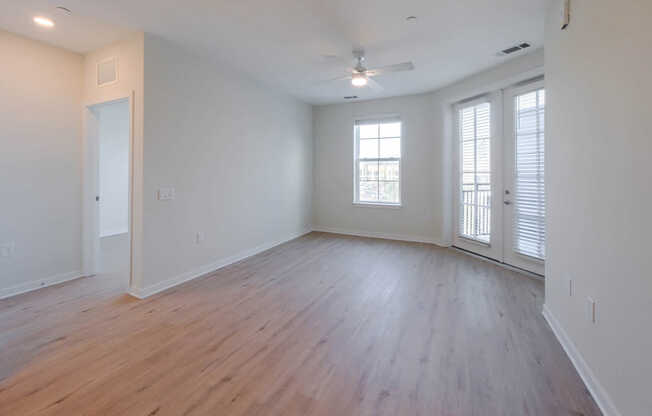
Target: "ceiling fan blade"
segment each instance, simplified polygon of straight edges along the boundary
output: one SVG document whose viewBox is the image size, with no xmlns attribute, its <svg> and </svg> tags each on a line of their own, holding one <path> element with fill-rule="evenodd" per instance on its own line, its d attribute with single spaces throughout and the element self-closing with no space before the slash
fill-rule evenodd
<svg viewBox="0 0 652 416">
<path fill-rule="evenodd" d="M 409 71 L 414 69 L 414 65 L 411 61 L 382 67 L 367 70 L 366 72 L 367 76 L 376 76 L 381 75 L 392 72 Z"/>
<path fill-rule="evenodd" d="M 353 76 L 349 75 L 348 76 L 344 76 L 327 80 L 324 80 L 315 82 L 315 85 L 320 85 L 333 82 L 338 82 L 340 81 L 351 80 Z"/>
<path fill-rule="evenodd" d="M 377 82 L 370 77 L 367 77 L 367 86 L 371 88 L 373 90 L 378 92 L 383 91 L 384 88 Z"/>
</svg>

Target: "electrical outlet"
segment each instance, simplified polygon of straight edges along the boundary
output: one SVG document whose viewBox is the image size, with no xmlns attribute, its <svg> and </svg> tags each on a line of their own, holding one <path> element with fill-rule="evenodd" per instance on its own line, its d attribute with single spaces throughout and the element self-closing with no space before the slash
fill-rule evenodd
<svg viewBox="0 0 652 416">
<path fill-rule="evenodd" d="M 0 245 L 0 257 L 3 258 L 8 258 L 13 257 L 15 250 L 15 242 L 11 242 Z"/>
<path fill-rule="evenodd" d="M 597 317 L 596 302 L 593 298 L 589 297 L 587 297 L 586 308 L 587 319 L 590 323 L 595 324 L 597 323 Z"/>
</svg>

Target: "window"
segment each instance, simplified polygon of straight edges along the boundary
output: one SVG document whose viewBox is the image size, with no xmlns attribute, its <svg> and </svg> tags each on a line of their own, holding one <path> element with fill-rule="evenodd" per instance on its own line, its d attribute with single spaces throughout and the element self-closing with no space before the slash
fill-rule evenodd
<svg viewBox="0 0 652 416">
<path fill-rule="evenodd" d="M 514 220 L 514 250 L 518 253 L 542 260 L 545 258 L 545 203 L 544 180 L 544 132 L 545 92 L 543 88 L 516 97 L 515 108 L 516 136 L 515 171 Z"/>
<path fill-rule="evenodd" d="M 491 227 L 491 172 L 490 159 L 491 137 L 491 105 L 488 101 L 463 107 L 458 110 L 458 119 L 460 154 L 460 190 L 459 235 L 471 239 L 486 243 L 490 243 Z"/>
<path fill-rule="evenodd" d="M 355 138 L 354 155 L 355 184 L 354 203 L 368 204 L 391 205 L 399 206 L 401 202 L 400 182 L 401 160 L 401 121 L 397 118 L 388 118 L 379 120 L 361 120 L 355 122 L 354 131 Z"/>
</svg>

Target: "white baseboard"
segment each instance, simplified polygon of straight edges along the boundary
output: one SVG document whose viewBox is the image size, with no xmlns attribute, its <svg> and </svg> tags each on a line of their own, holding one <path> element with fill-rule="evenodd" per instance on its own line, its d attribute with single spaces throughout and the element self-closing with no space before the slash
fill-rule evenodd
<svg viewBox="0 0 652 416">
<path fill-rule="evenodd" d="M 446 246 L 442 242 L 430 237 L 400 234 L 396 234 L 377 232 L 373 232 L 327 227 L 314 226 L 312 230 L 314 231 L 338 234 L 357 236 L 361 237 L 376 238 L 382 239 L 403 241 L 425 243 L 433 244 L 439 246 Z"/>
<path fill-rule="evenodd" d="M 136 288 L 132 287 L 127 290 L 129 294 L 139 299 L 144 299 L 150 296 L 199 277 L 213 272 L 234 263 L 257 254 L 284 243 L 302 236 L 311 232 L 312 228 L 307 228 L 300 232 L 289 235 L 285 238 L 263 244 L 251 249 L 245 250 L 236 254 L 205 265 L 174 277 L 144 288 Z"/>
<path fill-rule="evenodd" d="M 83 273 L 80 271 L 73 271 L 64 273 L 57 274 L 44 279 L 35 280 L 11 287 L 5 288 L 0 288 L 0 299 L 5 299 L 20 294 L 32 291 L 38 289 L 62 283 L 82 277 L 83 277 Z"/>
<path fill-rule="evenodd" d="M 127 228 L 121 229 L 123 228 L 119 228 L 117 229 L 112 229 L 103 231 L 100 235 L 100 238 L 113 236 L 121 234 L 125 234 L 129 232 Z"/>
<path fill-rule="evenodd" d="M 621 416 L 621 414 L 617 409 L 613 401 L 599 382 L 577 348 L 559 322 L 546 305 L 544 303 L 543 308 L 543 315 L 580 376 L 602 412 L 604 416 Z"/>
</svg>

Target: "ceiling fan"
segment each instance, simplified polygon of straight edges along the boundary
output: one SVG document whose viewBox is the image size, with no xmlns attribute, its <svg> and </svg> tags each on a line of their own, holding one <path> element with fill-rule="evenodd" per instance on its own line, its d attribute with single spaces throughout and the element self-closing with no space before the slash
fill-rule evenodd
<svg viewBox="0 0 652 416">
<path fill-rule="evenodd" d="M 394 72 L 409 71 L 414 69 L 414 64 L 411 62 L 407 62 L 370 69 L 365 68 L 365 56 L 363 50 L 354 50 L 353 55 L 356 61 L 356 64 L 354 68 L 350 68 L 351 75 L 340 77 L 327 81 L 328 82 L 346 80 L 351 80 L 351 84 L 355 87 L 361 88 L 359 87 L 369 86 L 376 89 L 383 89 L 373 78 L 388 73 Z"/>
</svg>

